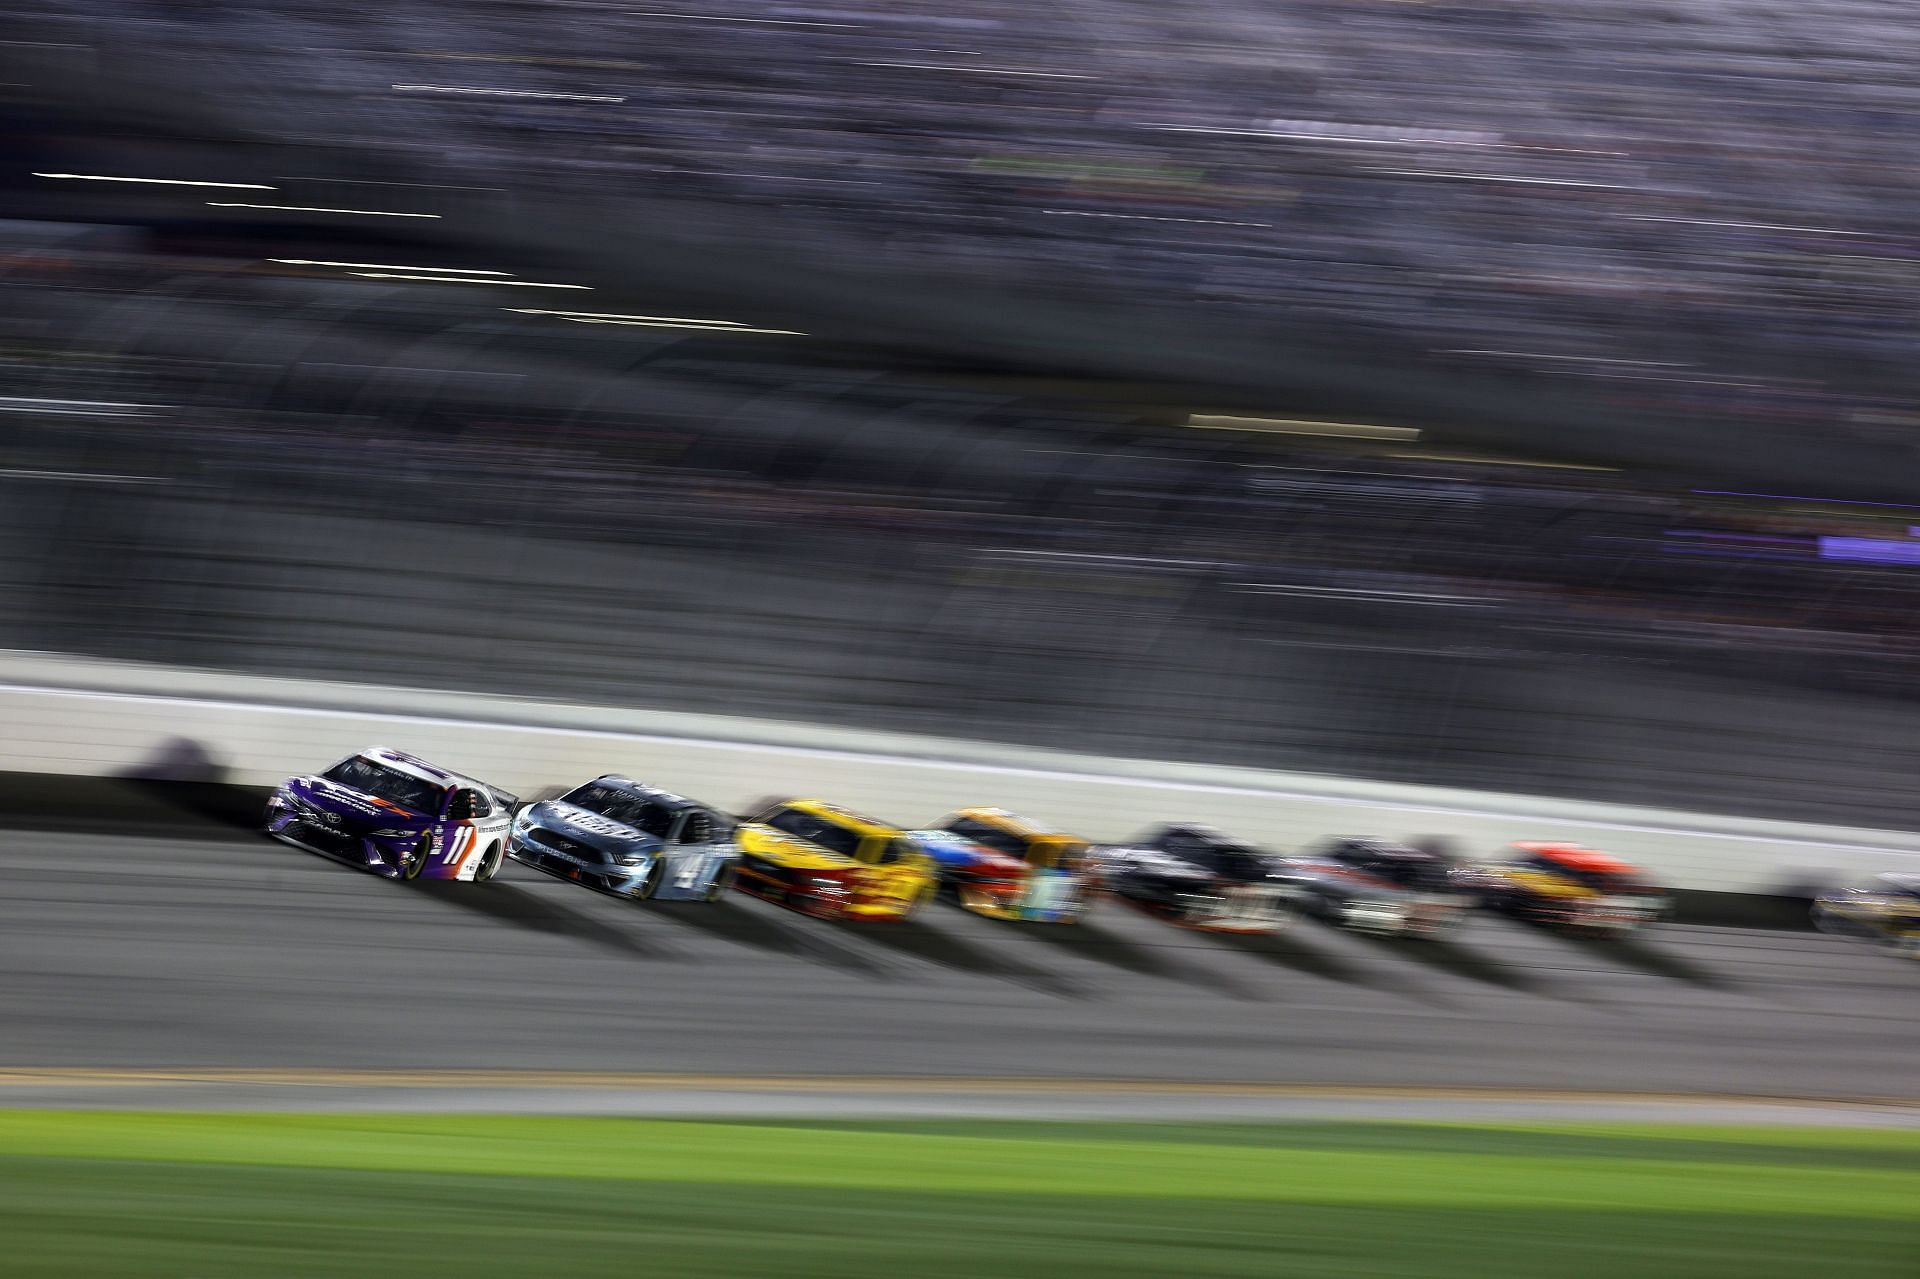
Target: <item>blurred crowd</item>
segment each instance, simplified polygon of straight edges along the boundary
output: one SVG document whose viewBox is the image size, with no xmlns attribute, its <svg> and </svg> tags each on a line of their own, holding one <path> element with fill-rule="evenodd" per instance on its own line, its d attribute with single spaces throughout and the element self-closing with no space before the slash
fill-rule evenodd
<svg viewBox="0 0 1920 1279">
<path fill-rule="evenodd" d="M 268 510 L 415 521 L 627 548 L 637 572 L 651 550 L 673 546 L 716 557 L 714 590 L 750 561 L 799 579 L 890 561 L 890 572 L 924 577 L 979 622 L 1027 597 L 1056 620 L 1091 597 L 1178 597 L 1203 625 L 1247 626 L 1247 608 L 1370 604 L 1402 609 L 1387 624 L 1406 633 L 1455 624 L 1447 609 L 1482 611 L 1500 640 L 1707 665 L 1775 664 L 1797 679 L 1865 674 L 1872 687 L 1906 690 L 1920 672 L 1910 619 L 1920 600 L 1920 509 L 1790 494 L 1706 491 L 1653 468 L 1617 469 L 1360 439 L 1259 437 L 1180 429 L 1161 406 L 1119 402 L 1098 386 L 1011 397 L 970 393 L 969 374 L 867 366 L 842 354 L 822 365 L 788 345 L 677 337 L 673 363 L 634 369 L 621 330 L 569 327 L 569 356 L 591 366 L 597 347 L 620 367 L 616 382 L 551 381 L 510 321 L 479 322 L 462 309 L 423 315 L 460 336 L 436 370 L 346 364 L 298 330 L 251 351 L 225 345 L 212 319 L 327 298 L 336 286 L 122 247 L 30 252 L 6 260 L 14 326 L 0 343 L 0 385 L 12 404 L 4 458 L 12 475 L 83 484 L 95 473 L 158 485 L 204 512 L 263 504 Z M 1086 656 L 1100 657 L 1126 626 L 1085 630 Z M 954 434 L 935 433 L 926 406 L 952 398 Z M 343 325 L 342 336 L 385 351 L 381 331 Z M 1341 622 L 1356 634 L 1383 621 L 1376 612 Z M 372 314 L 392 324 L 420 318 L 384 305 Z M 167 339 L 205 327 L 197 342 L 169 347 Z M 51 305 L 75 297 L 87 308 L 68 315 Z"/>
<path fill-rule="evenodd" d="M 367 9 L 324 3 L 76 9 L 63 28 L 80 40 L 131 45 L 207 87 L 263 133 L 400 158 L 428 180 L 493 188 L 668 196 L 766 209 L 796 246 L 1085 296 L 1197 305 L 1371 332 L 1472 363 L 1515 363 L 1667 394 L 1806 390 L 1792 376 L 1811 370 L 1896 380 L 1910 342 L 1920 243 L 1913 230 L 1920 171 L 1900 163 L 1920 122 L 1920 27 L 1897 0 L 1570 3 L 1566 0 L 1300 0 L 1280 6 L 1229 0 L 1171 9 L 1134 0 L 1075 0 L 1058 6 L 904 3 L 663 4 L 658 10 L 576 0 L 402 3 Z"/>
</svg>

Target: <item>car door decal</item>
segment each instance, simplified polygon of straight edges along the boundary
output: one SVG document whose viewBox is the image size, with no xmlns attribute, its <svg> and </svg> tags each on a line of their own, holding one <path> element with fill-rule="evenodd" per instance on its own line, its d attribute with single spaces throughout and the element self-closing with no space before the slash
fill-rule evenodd
<svg viewBox="0 0 1920 1279">
<path fill-rule="evenodd" d="M 446 865 L 452 868 L 456 878 L 466 857 L 475 841 L 475 831 L 471 823 L 463 823 L 454 831 L 453 836 L 447 843 L 444 859 Z"/>
</svg>

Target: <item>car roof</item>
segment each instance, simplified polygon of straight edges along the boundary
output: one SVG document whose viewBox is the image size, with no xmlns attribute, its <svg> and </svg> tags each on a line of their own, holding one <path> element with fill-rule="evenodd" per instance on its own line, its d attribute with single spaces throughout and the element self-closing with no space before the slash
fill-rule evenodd
<svg viewBox="0 0 1920 1279">
<path fill-rule="evenodd" d="M 796 809 L 858 831 L 865 835 L 892 835 L 901 833 L 899 828 L 830 802 L 818 799 L 804 798 L 785 801 L 780 807 Z"/>
<path fill-rule="evenodd" d="M 1575 844 L 1550 842 L 1521 842 L 1514 845 L 1516 849 L 1537 854 L 1572 870 L 1591 873 L 1633 875 L 1639 873 L 1639 868 L 1633 864 L 1615 856 L 1598 850 L 1588 849 Z"/>
<path fill-rule="evenodd" d="M 1383 839 L 1369 838 L 1345 838 L 1337 841 L 1333 846 L 1333 851 L 1348 849 L 1360 849 L 1377 856 L 1409 861 L 1429 861 L 1438 859 L 1431 851 Z"/>
<path fill-rule="evenodd" d="M 997 807 L 976 807 L 957 810 L 952 817 L 971 819 L 1026 839 L 1052 841 L 1075 838 L 1067 833 Z"/>
<path fill-rule="evenodd" d="M 625 776 L 608 774 L 594 779 L 594 783 L 616 789 L 676 811 L 687 808 L 706 808 L 707 806 L 680 795 L 641 783 Z"/>
<path fill-rule="evenodd" d="M 443 786 L 463 786 L 491 792 L 493 788 L 473 778 L 453 772 L 419 758 L 391 748 L 376 746 L 360 753 L 360 758 L 364 758 L 422 780 Z"/>
<path fill-rule="evenodd" d="M 1218 843 L 1240 845 L 1246 843 L 1209 824 L 1186 822 L 1188 823 L 1172 823 L 1153 828 L 1147 835 L 1152 838 L 1178 834 L 1191 836 Z"/>
</svg>

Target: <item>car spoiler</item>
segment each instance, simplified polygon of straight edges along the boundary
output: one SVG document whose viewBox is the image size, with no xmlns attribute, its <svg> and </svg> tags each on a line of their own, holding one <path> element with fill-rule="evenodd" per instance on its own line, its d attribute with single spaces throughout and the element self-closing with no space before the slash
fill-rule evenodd
<svg viewBox="0 0 1920 1279">
<path fill-rule="evenodd" d="M 517 813 L 523 802 L 520 798 L 498 787 L 489 785 L 487 788 L 495 803 L 503 807 L 510 813 Z"/>
</svg>

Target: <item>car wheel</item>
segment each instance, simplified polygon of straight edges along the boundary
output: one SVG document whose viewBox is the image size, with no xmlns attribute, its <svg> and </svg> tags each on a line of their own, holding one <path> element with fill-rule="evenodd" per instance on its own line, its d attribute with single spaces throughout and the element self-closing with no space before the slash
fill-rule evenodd
<svg viewBox="0 0 1920 1279">
<path fill-rule="evenodd" d="M 432 835 L 423 834 L 403 857 L 400 868 L 400 878 L 409 881 L 416 880 L 421 874 L 431 857 L 433 849 Z"/>
<path fill-rule="evenodd" d="M 654 897 L 665 878 L 667 867 L 667 858 L 663 855 L 656 856 L 642 882 L 632 894 L 637 900 L 647 900 Z"/>
<path fill-rule="evenodd" d="M 704 900 L 710 903 L 717 902 L 734 883 L 737 873 L 735 865 L 730 862 L 721 866 L 714 874 L 707 889 Z"/>
<path fill-rule="evenodd" d="M 501 844 L 495 843 L 488 848 L 475 871 L 473 882 L 480 883 L 492 880 L 501 868 L 504 856 Z"/>
</svg>

